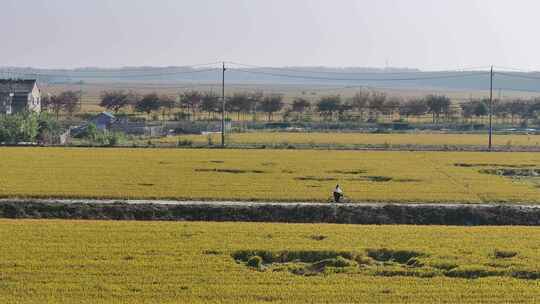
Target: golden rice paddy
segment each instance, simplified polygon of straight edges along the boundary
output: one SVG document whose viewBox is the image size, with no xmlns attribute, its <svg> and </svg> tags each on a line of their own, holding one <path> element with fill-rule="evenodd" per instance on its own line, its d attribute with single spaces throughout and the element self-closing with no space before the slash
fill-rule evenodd
<svg viewBox="0 0 540 304">
<path fill-rule="evenodd" d="M 540 192 L 537 175 L 539 171 L 540 155 L 536 153 L 431 152 L 388 152 L 288 150 L 226 150 L 204 149 L 124 149 L 41 148 L 0 148 L 0 197 L 158 199 L 196 200 L 201 199 L 220 200 L 297 201 L 328 201 L 334 186 L 340 183 L 347 199 L 354 202 L 456 202 L 471 203 L 520 202 L 535 203 L 540 202 Z"/>
<path fill-rule="evenodd" d="M 540 301 L 539 289 L 540 261 L 540 228 L 509 227 L 367 226 L 316 224 L 196 223 L 166 222 L 127 222 L 0 220 L 0 303 L 531 303 Z M 309 252 L 312 256 L 341 251 L 358 252 L 360 264 L 353 263 L 349 268 L 328 267 L 321 273 L 309 276 L 266 266 L 256 269 L 234 259 L 232 255 L 241 250 L 265 250 L 273 252 Z M 383 250 L 390 252 L 415 252 L 419 255 L 405 264 L 397 256 L 387 261 L 365 252 Z"/>
<path fill-rule="evenodd" d="M 228 142 L 236 144 L 264 144 L 275 145 L 280 144 L 331 145 L 352 146 L 357 145 L 361 146 L 374 145 L 397 145 L 401 146 L 405 145 L 418 146 L 487 146 L 488 142 L 488 134 L 482 134 L 415 133 L 395 134 L 355 133 L 329 132 L 331 133 L 317 132 L 310 133 L 302 132 L 248 132 L 246 133 L 232 133 L 227 135 Z M 501 135 L 495 134 L 493 137 L 493 145 L 497 146 L 514 147 L 535 147 L 540 146 L 540 135 Z M 175 143 L 182 140 L 189 140 L 195 143 L 204 144 L 208 143 L 209 137 L 214 144 L 220 143 L 220 134 L 212 134 L 210 135 L 185 135 L 168 137 L 152 141 L 160 143 Z"/>
</svg>

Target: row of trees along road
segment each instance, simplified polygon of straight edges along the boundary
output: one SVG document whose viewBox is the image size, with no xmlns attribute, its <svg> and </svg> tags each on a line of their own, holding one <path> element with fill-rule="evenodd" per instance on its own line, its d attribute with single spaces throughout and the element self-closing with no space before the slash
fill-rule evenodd
<svg viewBox="0 0 540 304">
<path fill-rule="evenodd" d="M 353 97 L 344 99 L 339 95 L 331 95 L 320 97 L 317 101 L 313 102 L 301 97 L 295 98 L 290 105 L 285 106 L 282 95 L 276 94 L 264 94 L 260 92 L 244 93 L 236 93 L 226 98 L 226 112 L 235 114 L 237 120 L 245 120 L 252 116 L 254 120 L 258 113 L 263 113 L 268 121 L 273 120 L 275 113 L 280 113 L 283 119 L 299 119 L 305 113 L 316 113 L 325 121 L 341 120 L 346 121 L 378 121 L 382 115 L 390 119 L 397 117 L 404 118 L 425 116 L 430 114 L 433 123 L 460 118 L 467 120 L 476 117 L 484 117 L 489 114 L 489 101 L 485 99 L 473 99 L 460 103 L 453 103 L 448 96 L 440 95 L 429 95 L 419 98 L 404 99 L 399 97 L 390 97 L 381 92 L 363 90 L 356 93 Z M 212 92 L 189 91 L 179 94 L 178 98 L 153 93 L 142 96 L 130 92 L 118 91 L 102 92 L 100 105 L 116 113 L 125 108 L 130 107 L 135 111 L 149 115 L 153 113 L 161 113 L 164 119 L 176 109 L 182 110 L 174 115 L 180 119 L 217 119 L 221 111 L 221 97 Z M 518 117 L 522 120 L 537 119 L 540 113 L 540 99 L 517 99 L 506 101 L 493 100 L 493 114 L 500 118 L 510 118 L 513 124 Z"/>
<path fill-rule="evenodd" d="M 130 92 L 120 91 L 107 91 L 102 93 L 100 105 L 101 106 L 116 113 L 125 108 L 131 107 L 134 111 L 150 115 L 151 113 L 160 112 L 164 118 L 169 115 L 177 108 L 183 111 L 176 116 L 184 118 L 196 119 L 199 114 L 205 114 L 205 118 L 217 118 L 221 112 L 221 98 L 213 92 L 188 91 L 181 94 L 175 99 L 166 95 L 159 95 L 156 93 L 147 94 L 142 96 Z M 247 114 L 265 113 L 268 121 L 273 119 L 273 114 L 282 110 L 284 106 L 282 95 L 276 94 L 265 95 L 259 92 L 255 93 L 236 93 L 229 97 L 227 97 L 225 109 L 227 113 L 235 113 L 238 120 L 245 118 Z"/>
</svg>

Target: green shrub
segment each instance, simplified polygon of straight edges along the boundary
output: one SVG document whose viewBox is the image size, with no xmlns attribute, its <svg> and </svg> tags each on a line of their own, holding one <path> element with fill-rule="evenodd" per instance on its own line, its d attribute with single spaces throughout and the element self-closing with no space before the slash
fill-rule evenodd
<svg viewBox="0 0 540 304">
<path fill-rule="evenodd" d="M 431 270 L 417 269 L 393 268 L 388 269 L 382 269 L 374 271 L 372 275 L 379 276 L 387 277 L 402 276 L 414 277 L 425 278 L 430 278 L 441 275 L 440 271 Z"/>
<path fill-rule="evenodd" d="M 47 113 L 40 113 L 38 120 L 38 130 L 37 139 L 40 143 L 47 144 L 54 144 L 60 142 L 60 135 L 65 131 L 61 124 L 54 117 Z"/>
<path fill-rule="evenodd" d="M 313 240 L 320 241 L 321 241 L 327 238 L 327 236 L 321 235 L 313 235 L 309 237 Z"/>
<path fill-rule="evenodd" d="M 241 250 L 233 253 L 233 255 L 232 255 L 235 260 L 240 261 L 246 262 L 253 257 L 257 256 L 261 258 L 262 258 L 263 262 L 266 263 L 272 263 L 279 260 L 279 258 L 276 253 L 271 252 L 273 251 L 257 250 Z"/>
<path fill-rule="evenodd" d="M 430 266 L 437 269 L 448 271 L 452 269 L 456 268 L 459 266 L 455 263 L 450 261 L 442 260 L 437 260 L 435 261 L 431 261 L 427 264 Z"/>
<path fill-rule="evenodd" d="M 368 256 L 377 261 L 384 262 L 390 261 L 394 261 L 402 264 L 406 264 L 412 258 L 423 256 L 426 255 L 420 252 L 405 250 L 393 250 L 385 248 L 379 249 L 367 249 L 366 252 Z"/>
<path fill-rule="evenodd" d="M 35 142 L 39 130 L 39 126 L 38 115 L 30 113 L 21 113 L 23 114 L 5 115 L 0 115 L 0 143 L 16 144 L 22 142 Z"/>
<path fill-rule="evenodd" d="M 113 133 L 109 133 L 106 138 L 106 142 L 107 141 L 105 144 L 109 146 L 115 146 L 121 143 L 122 139 L 124 138 L 122 133 L 114 132 Z"/>
<path fill-rule="evenodd" d="M 261 257 L 257 256 L 252 256 L 254 257 L 249 258 L 247 262 L 247 265 L 250 267 L 260 269 L 262 266 L 263 260 Z"/>
<path fill-rule="evenodd" d="M 193 145 L 193 141 L 184 139 L 185 140 L 178 140 L 177 145 L 178 147 L 182 147 L 191 146 Z"/>
<path fill-rule="evenodd" d="M 374 262 L 371 258 L 360 255 L 358 255 L 357 257 L 356 255 L 355 261 L 360 265 L 372 265 Z"/>
<path fill-rule="evenodd" d="M 451 270 L 446 272 L 445 275 L 449 277 L 461 278 L 474 279 L 483 277 L 494 276 L 502 275 L 502 273 L 498 271 L 487 268 L 483 266 L 475 265 L 469 265 L 465 266 L 460 266 Z"/>
<path fill-rule="evenodd" d="M 79 139 L 80 138 L 87 140 L 90 145 L 95 146 L 115 146 L 119 144 L 125 140 L 125 134 L 120 132 L 111 132 L 104 130 L 99 130 L 94 123 L 90 123 L 83 131 L 76 135 Z"/>
<path fill-rule="evenodd" d="M 339 257 L 328 259 L 322 260 L 313 264 L 314 269 L 315 268 L 332 267 L 339 267 L 337 268 L 348 267 L 357 266 L 356 262 L 352 261 L 341 256 L 337 256 Z"/>
<path fill-rule="evenodd" d="M 517 252 L 513 251 L 509 251 L 499 250 L 495 249 L 492 254 L 493 257 L 499 259 L 505 259 L 515 257 L 517 254 Z"/>
<path fill-rule="evenodd" d="M 423 261 L 416 257 L 412 257 L 414 258 L 411 258 L 405 263 L 409 266 L 414 267 L 423 267 L 424 265 Z"/>
<path fill-rule="evenodd" d="M 540 279 L 540 271 L 517 270 L 516 270 L 513 270 L 510 272 L 510 276 L 515 278 L 522 279 L 536 280 Z"/>
<path fill-rule="evenodd" d="M 258 256 L 262 258 L 264 263 L 270 264 L 271 263 L 283 263 L 294 262 L 313 263 L 328 259 L 334 259 L 341 257 L 350 260 L 355 260 L 358 254 L 354 252 L 341 251 L 312 251 L 308 250 L 290 251 L 279 251 L 257 250 L 241 250 L 233 253 L 233 259 L 240 261 L 248 261 L 251 257 Z"/>
<path fill-rule="evenodd" d="M 300 261 L 306 263 L 312 263 L 321 261 L 327 259 L 336 259 L 337 257 L 341 257 L 352 260 L 357 256 L 354 252 L 325 251 L 285 251 L 280 253 L 279 254 L 279 261 L 281 262 Z"/>
</svg>

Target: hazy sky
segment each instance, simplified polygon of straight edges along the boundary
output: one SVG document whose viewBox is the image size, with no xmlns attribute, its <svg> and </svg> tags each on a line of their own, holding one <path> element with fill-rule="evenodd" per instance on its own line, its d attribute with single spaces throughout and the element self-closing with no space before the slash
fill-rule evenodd
<svg viewBox="0 0 540 304">
<path fill-rule="evenodd" d="M 0 0 L 2 11 L 0 21 L 0 66 L 70 67 L 89 66 L 111 67 L 151 65 L 155 66 L 186 65 L 226 60 L 259 65 L 284 66 L 288 65 L 305 66 L 319 65 L 334 66 L 414 67 L 428 69 L 487 66 L 491 64 L 529 69 L 540 69 L 540 40 L 538 36 L 540 4 L 537 0 L 260 0 Z"/>
</svg>

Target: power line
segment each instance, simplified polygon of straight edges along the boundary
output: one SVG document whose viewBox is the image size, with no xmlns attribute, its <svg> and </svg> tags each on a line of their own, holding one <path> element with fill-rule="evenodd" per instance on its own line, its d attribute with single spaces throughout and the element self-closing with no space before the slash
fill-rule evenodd
<svg viewBox="0 0 540 304">
<path fill-rule="evenodd" d="M 19 70 L 28 71 L 27 74 L 53 74 L 51 75 L 60 74 L 102 74 L 133 73 L 137 73 L 142 72 L 144 73 L 153 72 L 148 69 L 154 70 L 158 70 L 162 72 L 166 71 L 188 69 L 194 69 L 200 67 L 215 65 L 219 64 L 219 62 L 214 62 L 210 63 L 206 63 L 171 67 L 140 67 L 118 68 L 90 68 L 70 69 L 72 70 L 64 69 L 43 69 L 43 73 L 36 69 L 27 68 L 29 69 L 22 68 Z M 0 68 L 0 72 L 5 73 L 6 68 Z M 9 69 L 12 71 L 14 69 Z"/>
<path fill-rule="evenodd" d="M 156 77 L 178 75 L 191 74 L 207 72 L 214 71 L 218 71 L 218 68 L 212 68 L 210 69 L 201 69 L 189 71 L 180 71 L 164 73 L 147 74 L 131 75 L 86 75 L 54 74 L 34 73 L 12 72 L 13 74 L 20 75 L 38 77 L 65 78 L 93 79 L 102 79 L 133 78 Z"/>
<path fill-rule="evenodd" d="M 508 67 L 498 66 L 494 66 L 495 69 L 506 70 L 518 72 L 526 73 L 539 72 L 534 70 L 529 69 L 525 69 L 514 67 Z"/>
<path fill-rule="evenodd" d="M 499 87 L 495 88 L 493 88 L 497 90 L 510 91 L 517 92 L 534 93 L 540 93 L 540 90 L 521 89 L 518 88 Z"/>
<path fill-rule="evenodd" d="M 223 62 L 222 65 L 222 82 L 221 111 L 221 145 L 223 149 L 226 145 L 225 140 L 225 112 L 226 108 L 225 101 L 225 73 L 227 70 L 225 66 L 225 62 Z"/>
<path fill-rule="evenodd" d="M 501 75 L 509 77 L 518 78 L 528 79 L 533 80 L 540 80 L 540 77 L 531 76 L 519 74 L 515 74 L 502 72 L 496 72 L 495 75 Z"/>
<path fill-rule="evenodd" d="M 352 72 L 328 71 L 318 71 L 299 68 L 296 69 L 292 68 L 270 67 L 258 66 L 259 65 L 244 64 L 232 62 L 228 62 L 228 63 L 249 68 L 263 70 L 275 70 L 280 71 L 300 73 L 323 74 L 328 74 L 351 75 L 370 75 L 374 74 L 395 75 L 407 74 L 424 73 L 420 71 L 400 72 Z"/>
<path fill-rule="evenodd" d="M 489 151 L 492 151 L 493 133 L 493 124 L 492 120 L 493 116 L 493 76 L 494 78 L 493 65 L 490 70 L 490 84 L 489 105 L 489 136 L 488 147 Z"/>
<path fill-rule="evenodd" d="M 259 72 L 250 70 L 238 69 L 230 69 L 236 71 L 252 74 L 259 74 L 272 76 L 277 77 L 293 78 L 302 79 L 322 80 L 339 81 L 407 81 L 439 79 L 462 78 L 476 76 L 489 75 L 489 72 L 478 72 L 465 74 L 453 75 L 428 76 L 424 77 L 393 78 L 343 78 L 321 77 L 317 76 L 297 75 L 285 74 L 281 73 Z"/>
<path fill-rule="evenodd" d="M 191 84 L 187 83 L 180 83 L 176 84 L 172 83 L 171 84 L 149 83 L 136 83 L 130 82 L 132 83 L 109 83 L 106 84 L 102 83 L 84 83 L 84 87 L 94 87 L 101 88 L 103 87 L 116 89 L 120 89 L 124 88 L 129 89 L 161 89 L 178 88 L 182 89 L 183 88 L 206 87 L 215 87 L 220 85 L 212 83 L 195 83 Z"/>
<path fill-rule="evenodd" d="M 235 62 L 228 62 L 228 63 L 249 68 L 257 69 L 262 70 L 272 70 L 293 72 L 297 73 L 326 74 L 354 75 L 372 75 L 376 74 L 385 75 L 408 75 L 415 74 L 438 73 L 443 73 L 458 72 L 476 70 L 489 69 L 489 66 L 479 67 L 467 67 L 455 69 L 432 71 L 420 71 L 412 70 L 414 71 L 394 72 L 387 72 L 383 70 L 370 72 L 351 72 L 329 71 L 319 71 L 300 68 L 274 67 L 267 67 L 256 65 L 239 63 Z"/>
</svg>

